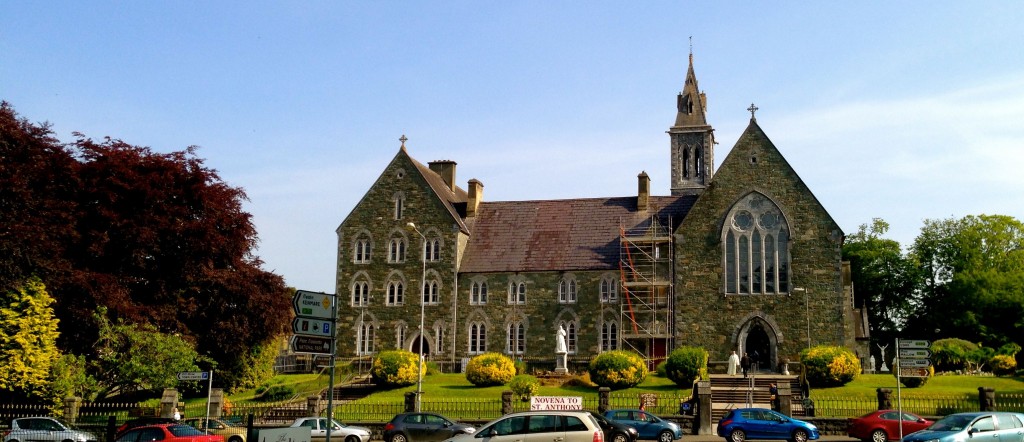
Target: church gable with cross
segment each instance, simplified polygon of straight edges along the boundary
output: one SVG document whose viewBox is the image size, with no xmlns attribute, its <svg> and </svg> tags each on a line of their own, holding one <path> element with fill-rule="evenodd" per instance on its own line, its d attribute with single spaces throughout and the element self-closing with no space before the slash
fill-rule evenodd
<svg viewBox="0 0 1024 442">
<path fill-rule="evenodd" d="M 698 86 L 691 55 L 684 85 L 676 100 L 676 118 L 669 130 L 668 154 L 671 196 L 650 195 L 650 176 L 641 171 L 635 196 L 528 201 L 484 201 L 482 181 L 470 179 L 465 190 L 456 184 L 455 161 L 434 161 L 425 166 L 410 156 L 404 135 L 398 153 L 338 228 L 337 292 L 340 300 L 338 348 L 341 355 L 370 357 L 382 350 L 398 348 L 423 353 L 428 360 L 456 369 L 465 358 L 486 352 L 501 352 L 543 369 L 554 369 L 555 334 L 564 329 L 567 357 L 580 365 L 604 350 L 629 349 L 644 355 L 653 366 L 675 348 L 688 344 L 708 349 L 711 361 L 725 361 L 732 350 L 757 357 L 761 370 L 777 370 L 779 360 L 794 359 L 809 345 L 842 345 L 867 355 L 864 315 L 852 305 L 852 291 L 841 255 L 843 232 L 756 122 L 755 105 L 750 105 L 751 121 L 717 171 L 714 167 L 715 133 L 706 118 L 707 98 Z"/>
</svg>

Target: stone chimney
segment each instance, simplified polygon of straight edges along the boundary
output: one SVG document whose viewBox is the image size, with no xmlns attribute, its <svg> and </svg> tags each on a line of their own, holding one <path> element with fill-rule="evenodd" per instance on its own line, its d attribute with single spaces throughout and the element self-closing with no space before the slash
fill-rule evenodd
<svg viewBox="0 0 1024 442">
<path fill-rule="evenodd" d="M 468 181 L 468 199 L 466 207 L 466 218 L 475 217 L 477 212 L 478 206 L 482 199 L 483 185 L 480 181 L 474 178 Z"/>
<path fill-rule="evenodd" d="M 650 179 L 644 170 L 638 176 L 638 187 L 637 210 L 639 212 L 644 212 L 648 210 L 650 193 Z"/>
<path fill-rule="evenodd" d="M 456 162 L 449 160 L 436 160 L 428 163 L 430 170 L 440 175 L 450 190 L 455 191 L 455 182 Z"/>
</svg>

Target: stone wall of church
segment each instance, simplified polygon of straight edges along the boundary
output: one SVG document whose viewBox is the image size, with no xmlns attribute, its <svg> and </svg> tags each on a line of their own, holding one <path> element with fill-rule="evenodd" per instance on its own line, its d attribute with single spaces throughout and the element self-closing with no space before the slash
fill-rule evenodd
<svg viewBox="0 0 1024 442">
<path fill-rule="evenodd" d="M 427 342 L 434 342 L 434 325 L 441 322 L 446 330 L 451 328 L 455 293 L 455 262 L 459 235 L 453 231 L 451 217 L 405 154 L 400 152 L 338 229 L 337 293 L 339 297 L 337 354 L 347 356 L 356 355 L 356 333 L 360 326 L 368 323 L 374 326 L 374 351 L 399 348 L 397 327 L 403 323 L 406 328 L 404 346 L 407 350 L 414 340 L 419 326 L 423 265 L 421 236 L 405 227 L 408 222 L 413 222 L 426 237 L 440 239 L 440 261 L 426 263 L 427 279 L 440 281 L 438 304 L 424 306 Z M 373 239 L 370 263 L 354 263 L 353 242 L 362 235 Z M 369 307 L 352 306 L 352 284 L 357 281 L 368 281 L 370 285 Z M 399 263 L 388 263 L 388 245 L 391 238 L 405 238 L 407 246 L 405 260 Z M 403 301 L 400 305 L 386 305 L 388 281 L 402 281 L 404 290 Z M 404 199 L 401 219 L 394 219 L 395 196 L 400 196 Z M 447 352 L 451 344 L 446 334 L 447 345 L 440 350 Z"/>
<path fill-rule="evenodd" d="M 738 142 L 723 163 L 710 186 L 700 197 L 676 232 L 676 327 L 677 345 L 697 345 L 709 350 L 711 360 L 725 360 L 731 350 L 739 347 L 744 324 L 753 319 L 765 326 L 776 341 L 775 351 L 770 358 L 797 360 L 799 352 L 809 343 L 841 345 L 846 342 L 842 303 L 840 230 L 785 160 L 755 124 Z M 788 294 L 758 295 L 725 295 L 722 232 L 725 215 L 736 202 L 752 191 L 760 192 L 780 208 L 790 228 L 790 248 L 791 264 Z M 793 287 L 802 287 L 805 291 L 792 291 Z"/>
<path fill-rule="evenodd" d="M 603 277 L 616 277 L 618 273 L 610 271 L 577 271 L 573 272 L 530 272 L 471 274 L 459 274 L 459 304 L 456 346 L 457 357 L 471 357 L 468 338 L 470 326 L 474 323 L 485 324 L 487 332 L 487 344 L 486 351 L 506 353 L 508 325 L 515 322 L 522 322 L 525 327 L 525 351 L 521 356 L 525 359 L 550 359 L 554 363 L 555 335 L 560 322 L 575 322 L 577 326 L 576 352 L 569 357 L 590 357 L 598 352 L 602 319 L 607 320 L 617 319 L 618 304 L 600 304 L 600 282 Z M 564 278 L 574 278 L 577 285 L 576 302 L 559 302 L 559 282 Z M 510 282 L 522 282 L 526 284 L 526 302 L 522 304 L 512 304 L 508 303 Z M 470 304 L 473 282 L 487 284 L 488 298 L 486 304 Z"/>
</svg>

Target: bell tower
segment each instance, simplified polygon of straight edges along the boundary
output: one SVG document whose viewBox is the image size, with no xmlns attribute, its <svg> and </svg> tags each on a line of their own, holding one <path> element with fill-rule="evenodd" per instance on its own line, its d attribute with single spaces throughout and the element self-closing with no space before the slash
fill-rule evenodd
<svg viewBox="0 0 1024 442">
<path fill-rule="evenodd" d="M 675 124 L 668 130 L 671 140 L 671 195 L 691 195 L 700 194 L 710 182 L 714 171 L 714 136 L 712 127 L 707 124 L 706 117 L 707 104 L 705 94 L 699 90 L 693 67 L 692 49 L 689 58 L 689 65 L 683 89 L 677 97 L 677 113 Z"/>
</svg>

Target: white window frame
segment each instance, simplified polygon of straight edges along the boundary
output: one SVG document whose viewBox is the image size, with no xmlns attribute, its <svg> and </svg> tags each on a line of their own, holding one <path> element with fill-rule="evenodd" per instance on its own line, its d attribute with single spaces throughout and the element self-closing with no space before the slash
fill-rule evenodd
<svg viewBox="0 0 1024 442">
<path fill-rule="evenodd" d="M 618 302 L 618 282 L 615 278 L 606 277 L 601 280 L 600 288 L 601 292 L 601 303 L 614 303 Z"/>
<path fill-rule="evenodd" d="M 399 280 L 393 280 L 388 282 L 386 297 L 386 306 L 397 306 L 404 305 L 404 283 Z"/>
<path fill-rule="evenodd" d="M 468 341 L 468 354 L 475 355 L 484 353 L 487 351 L 486 338 L 486 325 L 482 322 L 472 322 L 469 328 L 469 332 L 467 337 Z"/>
<path fill-rule="evenodd" d="M 356 339 L 356 355 L 361 356 L 372 355 L 374 351 L 374 333 L 375 331 L 372 323 L 364 322 L 357 328 Z"/>
<path fill-rule="evenodd" d="M 787 294 L 791 288 L 789 280 L 791 273 L 791 256 L 789 249 L 791 238 L 789 224 L 780 208 L 766 196 L 757 192 L 751 192 L 738 200 L 730 209 L 726 217 L 722 232 L 722 289 L 725 294 L 748 295 L 764 295 Z"/>
<path fill-rule="evenodd" d="M 439 304 L 439 282 L 432 279 L 423 284 L 423 292 L 421 295 L 421 301 L 426 305 L 435 305 Z"/>
<path fill-rule="evenodd" d="M 471 284 L 470 305 L 487 305 L 488 290 L 486 281 L 475 281 Z"/>
<path fill-rule="evenodd" d="M 510 281 L 508 289 L 508 304 L 513 305 L 522 305 L 526 304 L 526 283 L 521 281 Z"/>
<path fill-rule="evenodd" d="M 601 334 L 600 339 L 601 351 L 610 351 L 618 349 L 619 325 L 617 321 L 605 321 L 601 327 Z"/>
<path fill-rule="evenodd" d="M 506 353 L 512 355 L 523 355 L 525 352 L 525 345 L 526 339 L 525 326 L 522 321 L 514 321 L 516 322 L 509 323 L 506 329 Z"/>
<path fill-rule="evenodd" d="M 577 302 L 577 283 L 574 277 L 563 277 L 559 282 L 558 291 L 559 295 L 559 303 L 566 304 L 573 304 Z"/>
<path fill-rule="evenodd" d="M 351 292 L 350 305 L 353 307 L 361 307 L 368 306 L 369 290 L 369 283 L 365 281 L 356 281 L 351 288 Z"/>
<path fill-rule="evenodd" d="M 353 249 L 353 263 L 358 264 L 366 264 L 371 262 L 371 253 L 370 240 L 366 238 L 359 238 L 354 242 Z"/>
</svg>

